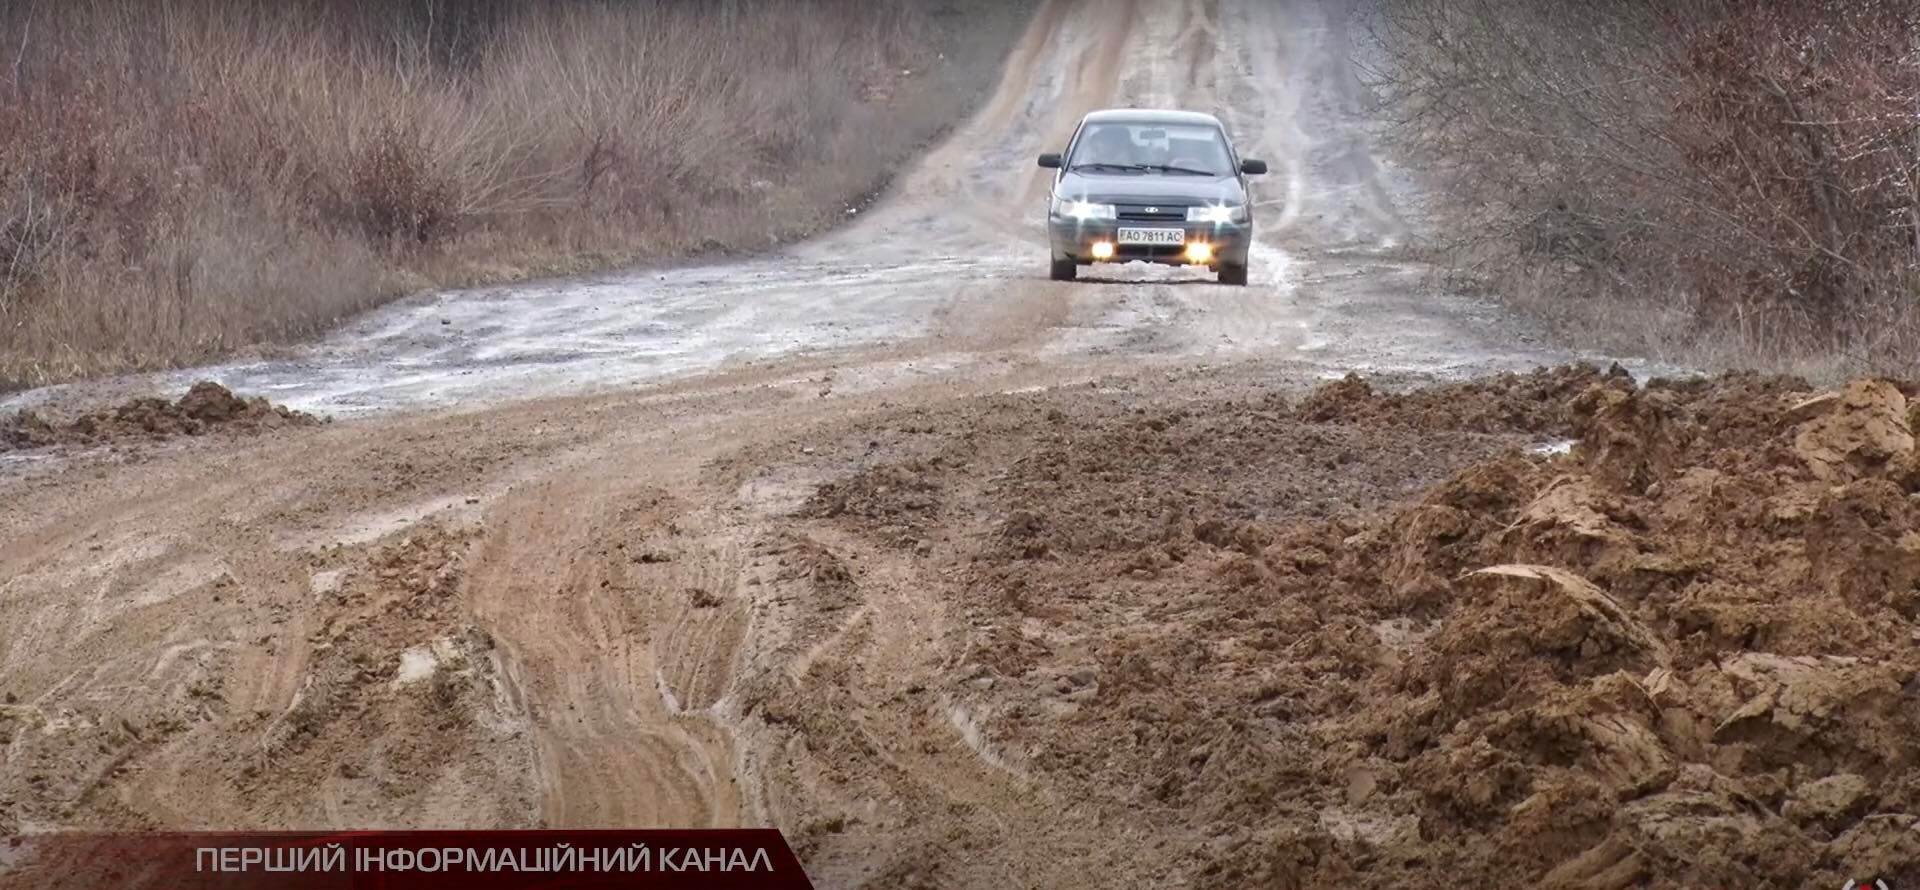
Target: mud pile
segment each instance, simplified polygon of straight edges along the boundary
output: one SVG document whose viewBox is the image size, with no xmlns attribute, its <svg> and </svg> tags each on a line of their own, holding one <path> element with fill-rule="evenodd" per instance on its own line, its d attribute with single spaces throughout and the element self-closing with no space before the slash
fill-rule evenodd
<svg viewBox="0 0 1920 890">
<path fill-rule="evenodd" d="M 1631 379 L 1625 370 L 1616 365 L 1603 371 L 1585 364 L 1543 369 L 1525 374 L 1507 373 L 1452 385 L 1400 392 L 1382 391 L 1356 373 L 1316 389 L 1296 407 L 1295 416 L 1305 421 L 1354 425 L 1382 425 L 1430 430 L 1471 430 L 1483 432 L 1537 433 L 1566 431 L 1568 400 L 1598 383 Z"/>
<path fill-rule="evenodd" d="M 1361 683 L 1378 706 L 1340 715 L 1330 731 L 1398 790 L 1380 810 L 1418 818 L 1423 841 L 1457 845 L 1480 879 L 1542 875 L 1549 886 L 1615 887 L 1650 881 L 1689 885 L 1800 886 L 1854 873 L 1920 880 L 1920 772 L 1920 622 L 1920 471 L 1907 395 L 1888 381 L 1859 381 L 1833 394 L 1797 398 L 1778 379 L 1726 378 L 1687 386 L 1594 385 L 1567 405 L 1580 443 L 1567 459 L 1537 464 L 1508 460 L 1472 470 L 1353 541 L 1337 569 L 1350 608 L 1416 622 L 1428 636 Z M 1388 843 L 1382 855 L 1424 854 Z"/>
<path fill-rule="evenodd" d="M 1866 380 L 1820 395 L 1796 379 L 1743 375 L 1641 386 L 1619 371 L 1567 368 L 1404 394 L 1383 393 L 1352 377 L 1301 399 L 1182 408 L 1173 424 L 1151 411 L 1088 419 L 1064 434 L 1032 423 L 1026 441 L 951 461 L 992 482 L 967 492 L 963 476 L 920 461 L 911 505 L 839 513 L 836 522 L 891 535 L 909 513 L 920 534 L 956 541 L 963 580 L 952 593 L 977 631 L 954 697 L 980 716 L 985 743 L 1020 770 L 1167 846 L 1155 855 L 1188 886 L 1494 886 L 1520 880 L 1550 887 L 1838 886 L 1849 877 L 1879 873 L 1897 887 L 1920 879 L 1920 600 L 1920 464 L 1912 386 Z M 899 492 L 900 474 L 876 468 L 827 491 L 833 504 L 872 505 L 848 492 Z M 1408 499 L 1395 490 L 1420 478 L 1405 452 L 1420 449 L 1452 474 Z M 1516 443 L 1573 437 L 1571 453 L 1547 457 Z M 1300 487 L 1347 492 L 1336 509 L 1300 501 Z"/>
<path fill-rule="evenodd" d="M 1643 390 L 1617 375 L 1588 383 L 1559 414 L 1580 442 L 1565 460 L 1503 458 L 1470 468 L 1417 503 L 1359 530 L 1292 527 L 1243 567 L 1282 612 L 1312 609 L 1288 648 L 1315 653 L 1281 668 L 1253 702 L 1299 702 L 1311 739 L 1333 751 L 1305 774 L 1340 776 L 1345 788 L 1322 789 L 1317 830 L 1247 841 L 1282 860 L 1245 859 L 1221 886 L 1298 875 L 1310 886 L 1325 880 L 1399 873 L 1409 882 L 1539 880 L 1546 886 L 1795 886 L 1869 873 L 1920 881 L 1920 755 L 1920 501 L 1911 412 L 1903 392 L 1888 382 L 1858 382 L 1835 394 L 1796 399 L 1791 381 L 1745 377 Z"/>
<path fill-rule="evenodd" d="M 27 409 L 0 419 L 0 451 L 58 446 L 95 445 L 131 440 L 150 440 L 202 434 L 216 430 L 250 433 L 293 426 L 310 426 L 324 422 L 318 417 L 272 404 L 260 396 L 244 400 L 217 383 L 201 380 L 176 402 L 156 397 L 137 397 L 108 410 L 89 412 L 70 419 L 53 419 Z"/>
</svg>

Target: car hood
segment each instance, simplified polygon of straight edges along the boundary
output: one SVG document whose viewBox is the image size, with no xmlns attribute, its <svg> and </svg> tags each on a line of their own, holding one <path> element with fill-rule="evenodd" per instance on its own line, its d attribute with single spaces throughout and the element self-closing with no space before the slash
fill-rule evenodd
<svg viewBox="0 0 1920 890">
<path fill-rule="evenodd" d="M 1238 178 L 1230 176 L 1217 178 L 1175 175 L 1108 175 L 1068 172 L 1062 176 L 1056 187 L 1056 195 L 1063 198 L 1101 203 L 1131 204 L 1136 203 L 1200 204 L 1241 203 L 1246 199 Z"/>
</svg>

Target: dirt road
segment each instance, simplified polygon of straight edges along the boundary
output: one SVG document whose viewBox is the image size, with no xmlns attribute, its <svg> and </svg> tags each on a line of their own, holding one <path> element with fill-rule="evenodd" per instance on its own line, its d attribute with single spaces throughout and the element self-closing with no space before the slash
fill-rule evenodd
<svg viewBox="0 0 1920 890">
<path fill-rule="evenodd" d="M 1409 181 L 1375 155 L 1337 4 L 1245 0 L 1121 3 L 1057 0 L 1042 5 L 995 95 L 888 198 L 832 237 L 758 260 L 424 299 L 384 310 L 295 359 L 93 386 L 95 395 L 209 378 L 346 421 L 247 438 L 204 437 L 121 451 L 39 452 L 0 467 L 0 832 L 61 827 L 600 826 L 775 824 L 790 832 L 822 887 L 1253 886 L 1403 840 L 1418 782 L 1354 752 L 1406 728 L 1343 736 L 1337 805 L 1311 752 L 1334 749 L 1312 715 L 1366 697 L 1360 678 L 1418 647 L 1436 603 L 1414 597 L 1387 609 L 1261 598 L 1262 617 L 1235 603 L 1265 570 L 1231 557 L 1243 523 L 1315 522 L 1316 546 L 1337 547 L 1352 517 L 1385 509 L 1480 461 L 1568 436 L 1556 406 L 1596 380 L 1589 374 L 1436 402 L 1419 422 L 1278 397 L 1347 371 L 1459 377 L 1564 360 L 1482 306 L 1432 294 L 1402 248 Z M 1183 270 L 1115 270 L 1072 285 L 1044 280 L 1038 223 L 1045 183 L 1031 161 L 1089 108 L 1124 104 L 1192 106 L 1222 114 L 1250 154 L 1270 159 L 1252 287 L 1223 288 Z M 1527 874 L 1469 870 L 1465 843 L 1395 860 L 1406 873 Z M 1342 660 L 1314 611 L 1340 634 L 1379 633 L 1373 668 Z M 27 393 L 23 405 L 85 393 Z"/>
<path fill-rule="evenodd" d="M 1375 158 L 1363 92 L 1352 65 L 1340 2 L 1223 0 L 1115 5 L 1057 0 L 1041 7 L 994 96 L 883 200 L 832 236 L 763 258 L 425 297 L 375 312 L 298 356 L 131 380 L 128 388 L 180 389 L 205 376 L 295 407 L 337 414 L 430 406 L 470 406 L 520 397 L 606 389 L 807 352 L 856 357 L 877 345 L 892 345 L 924 366 L 1123 357 L 1135 363 L 1262 356 L 1319 368 L 1471 372 L 1565 358 L 1530 342 L 1486 307 L 1442 299 L 1398 250 L 1409 224 L 1400 211 L 1410 178 Z M 1092 279 L 1144 281 L 1126 286 L 1057 285 L 1044 280 L 1044 172 L 1033 165 L 1036 154 L 1059 146 L 1088 109 L 1121 105 L 1197 108 L 1223 117 L 1246 155 L 1269 159 L 1275 172 L 1256 183 L 1262 238 L 1253 260 L 1253 286 L 1241 292 L 1212 286 L 1201 272 L 1131 267 Z M 74 388 L 52 388 L 12 400 L 26 404 L 73 396 Z"/>
</svg>

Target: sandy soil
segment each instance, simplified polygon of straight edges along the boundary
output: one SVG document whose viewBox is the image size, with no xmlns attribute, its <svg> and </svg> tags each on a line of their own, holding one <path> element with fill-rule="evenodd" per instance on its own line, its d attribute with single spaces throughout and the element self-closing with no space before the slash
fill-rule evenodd
<svg viewBox="0 0 1920 890">
<path fill-rule="evenodd" d="M 538 292 L 443 298 L 389 311 L 296 361 L 210 373 L 248 395 L 363 417 L 221 435 L 69 443 L 0 455 L 0 833 L 80 826 L 121 828 L 778 825 L 824 887 L 1316 886 L 1359 879 L 1388 886 L 1828 886 L 1873 868 L 1914 883 L 1920 550 L 1912 387 L 1877 381 L 1822 395 L 1795 381 L 1747 376 L 1637 387 L 1620 369 L 1534 368 L 1564 359 L 1473 304 L 1430 296 L 1401 250 L 1404 185 L 1372 157 L 1336 5 L 1238 2 L 1060 3 L 1043 4 L 997 95 L 866 221 L 781 257 Z M 1181 271 L 1125 270 L 1130 283 L 1049 283 L 1031 232 L 1043 187 L 1030 160 L 1088 108 L 1134 101 L 1215 108 L 1277 165 L 1253 288 L 1223 288 Z M 83 404 L 176 385 L 169 377 L 28 394 L 22 404 Z M 437 341 L 440 312 L 496 313 L 488 352 Z M 846 258 L 861 238 L 916 245 L 937 259 L 865 266 Z"/>
</svg>

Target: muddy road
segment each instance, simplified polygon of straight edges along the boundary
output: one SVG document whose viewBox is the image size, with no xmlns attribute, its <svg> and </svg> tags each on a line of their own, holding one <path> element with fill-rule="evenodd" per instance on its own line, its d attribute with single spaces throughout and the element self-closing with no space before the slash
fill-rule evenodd
<svg viewBox="0 0 1920 890">
<path fill-rule="evenodd" d="M 1724 618 L 1730 647 L 1752 644 L 1708 596 L 1615 629 L 1694 721 L 1691 754 L 1654 751 L 1645 713 L 1614 688 L 1601 751 L 1598 783 L 1559 782 L 1581 759 L 1505 760 L 1485 737 L 1447 738 L 1448 676 L 1508 676 L 1447 629 L 1444 591 L 1475 552 L 1500 561 L 1538 559 L 1644 500 L 1645 515 L 1745 516 L 1603 473 L 1622 450 L 1554 470 L 1587 388 L 1624 405 L 1607 441 L 1668 440 L 1660 424 L 1699 403 L 1698 426 L 1760 441 L 1789 421 L 1784 383 L 1648 403 L 1597 371 L 1541 373 L 1395 405 L 1341 383 L 1302 401 L 1310 387 L 1355 370 L 1390 379 L 1465 378 L 1568 360 L 1486 306 L 1435 294 L 1408 253 L 1415 181 L 1377 156 L 1341 5 L 1327 1 L 1053 2 L 1042 4 L 995 94 L 883 200 L 833 235 L 762 259 L 424 298 L 381 310 L 295 358 L 24 394 L 16 404 L 110 396 L 206 378 L 342 421 L 117 449 L 30 452 L 0 464 L 0 831 L 82 826 L 124 828 L 776 825 L 790 832 L 819 885 L 833 887 L 1281 886 L 1358 861 L 1421 886 L 1534 877 L 1569 861 L 1583 886 L 1628 886 L 1702 843 L 1683 832 L 1616 842 L 1607 825 L 1634 794 L 1676 826 L 1709 804 L 1778 806 L 1807 776 L 1781 773 L 1771 791 L 1730 791 L 1695 768 L 1784 770 L 1766 737 L 1700 731 L 1741 706 L 1741 679 L 1666 634 Z M 1224 288 L 1188 270 L 1118 268 L 1070 284 L 1045 281 L 1039 152 L 1059 145 L 1082 112 L 1114 105 L 1183 106 L 1221 114 L 1249 155 L 1268 159 L 1251 287 Z M 1911 803 L 1906 717 L 1862 721 L 1859 742 L 1818 762 Z M 1841 608 L 1833 598 L 1781 633 L 1797 659 L 1844 640 L 1866 658 L 1907 645 L 1911 603 L 1855 625 L 1814 626 Z M 1559 473 L 1592 470 L 1598 494 L 1545 512 L 1538 542 L 1502 532 Z M 1875 390 L 1862 401 L 1886 454 L 1914 450 L 1903 395 Z M 1898 716 L 1904 680 L 1891 670 L 1818 687 Z M 1858 795 L 1789 838 L 1812 863 L 1867 807 Z M 1519 669 L 1576 685 L 1518 631 L 1496 629 Z M 1521 702 L 1498 701 L 1517 716 L 1492 736 L 1562 751 Z M 1702 550 L 1621 572 L 1656 591 Z M 1644 473 L 1736 464 L 1677 446 Z M 1486 483 L 1456 482 L 1434 510 L 1397 506 L 1484 464 Z M 1756 505 L 1804 469 L 1781 448 Z M 1545 795 L 1518 829 L 1499 821 L 1526 788 Z M 1378 601 L 1356 573 L 1385 566 L 1402 574 Z M 1439 778 L 1470 773 L 1491 782 L 1446 799 Z M 1741 810 L 1739 831 L 1778 840 L 1779 826 Z M 1884 486 L 1908 465 L 1882 455 L 1871 483 Z M 1575 711 L 1599 700 L 1582 686 L 1553 700 Z M 1826 661 L 1751 668 L 1824 675 Z M 1701 542 L 1737 540 L 1753 531 L 1707 529 Z M 1508 613 L 1489 607 L 1466 617 L 1493 628 Z M 1750 569 L 1786 586 L 1785 561 Z M 1722 403 L 1764 400 L 1750 419 Z M 1812 478 L 1805 498 L 1838 490 Z"/>
<path fill-rule="evenodd" d="M 1484 306 L 1440 296 L 1401 249 L 1411 223 L 1402 214 L 1412 179 L 1375 157 L 1366 97 L 1354 67 L 1344 5 L 1337 0 L 1266 3 L 1243 0 L 1107 4 L 1058 0 L 1042 5 L 993 96 L 884 198 L 831 236 L 761 258 L 426 296 L 373 312 L 296 356 L 126 380 L 126 388 L 179 390 L 206 377 L 296 408 L 333 413 L 481 404 L 531 396 L 601 390 L 804 354 L 856 357 L 883 344 L 941 367 L 985 362 L 1126 359 L 1135 363 L 1258 356 L 1327 369 L 1465 373 L 1562 359 Z M 1184 107 L 1216 113 L 1228 124 L 1244 155 L 1269 159 L 1274 173 L 1255 182 L 1261 238 L 1247 290 L 1217 288 L 1204 273 L 1153 267 L 1118 268 L 1088 276 L 1096 283 L 1046 282 L 1042 222 L 1047 173 L 1033 165 L 1036 154 L 1061 147 L 1082 113 L 1107 106 Z M 47 389 L 11 400 L 27 405 L 101 390 L 95 385 Z"/>
</svg>

